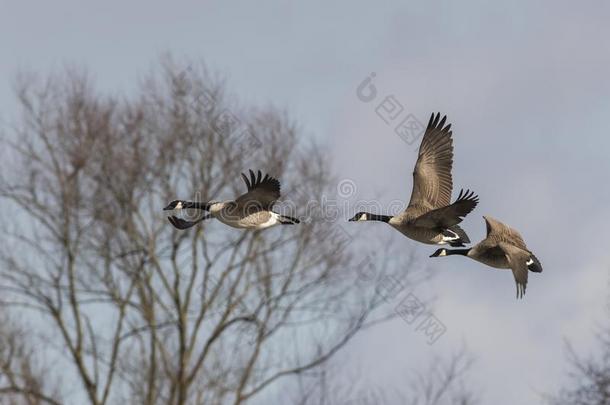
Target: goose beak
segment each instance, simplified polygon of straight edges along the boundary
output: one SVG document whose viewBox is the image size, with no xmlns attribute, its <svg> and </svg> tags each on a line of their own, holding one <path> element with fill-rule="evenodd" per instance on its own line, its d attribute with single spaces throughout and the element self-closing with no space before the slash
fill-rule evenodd
<svg viewBox="0 0 610 405">
<path fill-rule="evenodd" d="M 446 256 L 447 254 L 445 250 L 446 249 L 440 249 L 436 251 L 431 255 L 429 256 L 430 258 Z"/>
<path fill-rule="evenodd" d="M 177 200 L 171 202 L 162 210 L 166 211 L 173 210 L 180 210 L 184 208 L 186 208 L 187 205 L 191 205 L 189 203 Z"/>
</svg>

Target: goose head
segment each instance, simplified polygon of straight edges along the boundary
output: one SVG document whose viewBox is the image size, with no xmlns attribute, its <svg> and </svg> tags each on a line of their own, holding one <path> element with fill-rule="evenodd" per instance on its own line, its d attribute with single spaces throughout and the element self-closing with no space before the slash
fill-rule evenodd
<svg viewBox="0 0 610 405">
<path fill-rule="evenodd" d="M 355 216 L 348 220 L 351 222 L 360 221 L 365 221 L 369 220 L 368 216 L 370 215 L 364 212 L 360 212 L 356 214 L 355 215 Z"/>
<path fill-rule="evenodd" d="M 175 200 L 171 202 L 164 208 L 163 209 L 164 211 L 173 210 L 179 210 L 185 208 L 186 208 L 186 204 L 187 202 L 183 200 Z"/>
<path fill-rule="evenodd" d="M 448 249 L 442 248 L 439 249 L 431 255 L 430 256 L 431 258 L 436 257 L 443 257 L 448 255 L 447 250 Z"/>
<path fill-rule="evenodd" d="M 359 212 L 352 218 L 348 221 L 378 221 L 388 223 L 392 218 L 391 216 L 374 214 L 369 213 L 365 212 Z"/>
</svg>

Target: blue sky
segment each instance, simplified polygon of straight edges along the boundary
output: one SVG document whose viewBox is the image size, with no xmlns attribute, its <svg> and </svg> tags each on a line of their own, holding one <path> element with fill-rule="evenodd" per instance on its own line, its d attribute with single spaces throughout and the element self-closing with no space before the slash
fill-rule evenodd
<svg viewBox="0 0 610 405">
<path fill-rule="evenodd" d="M 290 112 L 309 136 L 315 136 L 332 150 L 340 177 L 356 182 L 358 197 L 386 202 L 409 197 L 415 148 L 404 143 L 375 113 L 375 103 L 365 104 L 356 97 L 356 86 L 373 71 L 380 95 L 394 95 L 408 111 L 424 122 L 432 111 L 446 112 L 454 126 L 455 151 L 454 188 L 472 188 L 481 196 L 481 204 L 463 225 L 474 241 L 484 237 L 483 215 L 491 215 L 519 229 L 545 266 L 545 273 L 531 276 L 525 301 L 515 302 L 512 275 L 457 258 L 429 262 L 438 276 L 417 294 L 436 298 L 435 313 L 447 325 L 448 333 L 431 348 L 404 322 L 390 323 L 360 337 L 348 350 L 376 385 L 401 386 L 406 372 L 437 355 L 448 354 L 464 343 L 478 359 L 472 377 L 483 390 L 484 403 L 506 405 L 540 403 L 537 393 L 555 390 L 564 376 L 563 339 L 568 338 L 585 351 L 591 346 L 595 325 L 604 320 L 604 304 L 610 282 L 610 263 L 605 236 L 610 225 L 609 149 L 610 72 L 610 2 L 528 1 L 503 2 L 467 1 L 303 2 L 270 1 L 108 2 L 91 3 L 63 0 L 48 3 L 0 0 L 0 119 L 14 118 L 16 106 L 10 82 L 20 68 L 44 73 L 59 69 L 66 63 L 89 68 L 101 90 L 128 93 L 164 52 L 193 60 L 204 59 L 211 68 L 225 75 L 232 90 L 246 103 L 273 104 Z M 414 244 L 397 233 L 393 237 L 425 258 L 431 248 Z"/>
</svg>

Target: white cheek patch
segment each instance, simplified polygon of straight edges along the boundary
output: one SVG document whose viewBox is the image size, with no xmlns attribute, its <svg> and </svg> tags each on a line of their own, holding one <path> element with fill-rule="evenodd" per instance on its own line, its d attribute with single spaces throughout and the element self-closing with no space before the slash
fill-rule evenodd
<svg viewBox="0 0 610 405">
<path fill-rule="evenodd" d="M 529 266 L 533 264 L 534 264 L 534 260 L 530 258 L 528 261 L 527 263 L 526 261 L 526 265 Z"/>
<path fill-rule="evenodd" d="M 177 210 L 179 210 L 183 208 L 182 202 L 178 202 L 174 209 Z"/>
<path fill-rule="evenodd" d="M 447 256 L 447 252 L 446 250 L 442 250 L 439 256 L 442 257 Z"/>
<path fill-rule="evenodd" d="M 363 214 L 360 218 L 359 221 L 367 221 L 368 219 L 367 214 Z"/>
</svg>

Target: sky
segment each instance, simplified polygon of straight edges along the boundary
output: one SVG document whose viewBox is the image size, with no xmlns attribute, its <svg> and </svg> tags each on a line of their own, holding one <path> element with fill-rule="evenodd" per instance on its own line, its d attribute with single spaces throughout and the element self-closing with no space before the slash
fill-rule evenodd
<svg viewBox="0 0 610 405">
<path fill-rule="evenodd" d="M 434 314 L 448 330 L 432 347 L 412 326 L 398 319 L 357 337 L 344 355 L 360 365 L 368 382 L 387 387 L 400 387 L 410 370 L 465 345 L 477 359 L 470 377 L 481 390 L 482 402 L 503 405 L 540 403 L 540 393 L 555 391 L 565 378 L 565 339 L 585 353 L 592 348 L 595 328 L 606 320 L 604 309 L 610 283 L 610 262 L 605 235 L 610 224 L 609 150 L 610 72 L 610 4 L 606 1 L 525 1 L 503 2 L 471 1 L 387 1 L 375 3 L 354 0 L 293 2 L 280 1 L 90 2 L 63 0 L 45 2 L 0 0 L 0 122 L 11 120 L 17 108 L 11 82 L 21 68 L 44 73 L 60 70 L 66 63 L 89 68 L 100 89 L 127 93 L 168 50 L 177 58 L 201 60 L 226 77 L 231 89 L 245 104 L 272 105 L 285 109 L 297 120 L 307 136 L 315 137 L 332 151 L 338 176 L 356 185 L 356 197 L 386 203 L 399 199 L 408 201 L 417 143 L 409 145 L 375 111 L 380 102 L 390 95 L 402 105 L 403 113 L 425 123 L 433 110 L 447 114 L 453 126 L 455 150 L 454 191 L 469 187 L 478 193 L 482 202 L 463 224 L 473 242 L 486 235 L 482 215 L 491 215 L 518 229 L 544 266 L 544 273 L 531 275 L 525 300 L 515 301 L 513 275 L 458 257 L 428 260 L 437 277 L 414 292 L 419 298 L 435 297 Z M 373 227 L 425 258 L 434 250 L 410 241 L 382 224 L 352 224 Z M 367 103 L 357 96 L 357 87 L 374 72 L 375 99 Z"/>
</svg>

